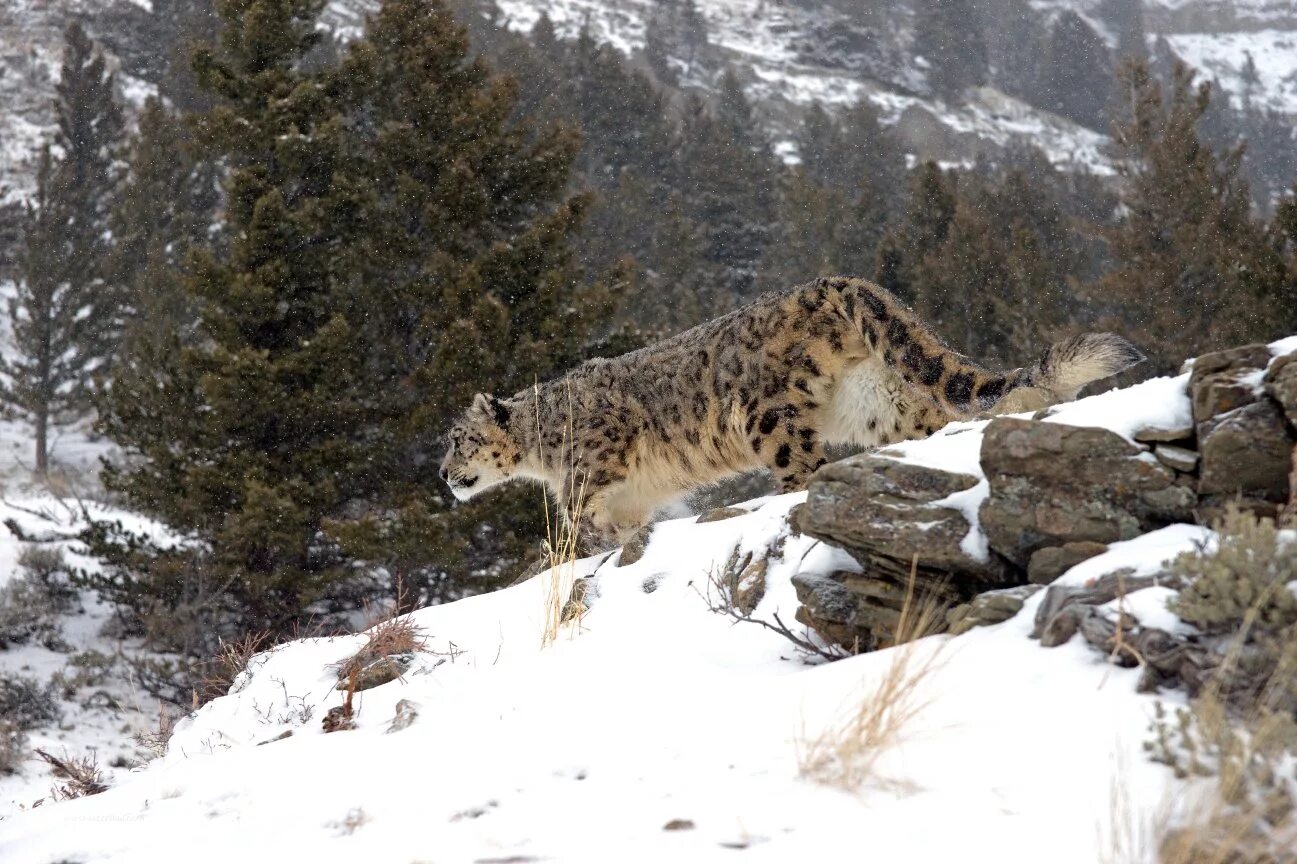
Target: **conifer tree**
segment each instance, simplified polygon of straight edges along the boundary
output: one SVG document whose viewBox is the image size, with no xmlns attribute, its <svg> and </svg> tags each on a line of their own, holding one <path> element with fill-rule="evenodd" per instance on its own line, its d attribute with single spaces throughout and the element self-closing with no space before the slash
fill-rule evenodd
<svg viewBox="0 0 1297 864">
<path fill-rule="evenodd" d="M 1068 10 L 1060 14 L 1051 31 L 1042 74 L 1042 88 L 1038 105 L 1092 129 L 1107 131 L 1106 107 L 1114 86 L 1108 49 L 1102 38 L 1075 12 Z"/>
<path fill-rule="evenodd" d="M 1121 303 L 1126 330 L 1164 364 L 1179 356 L 1273 336 L 1281 319 L 1282 264 L 1250 212 L 1249 187 L 1241 172 L 1239 149 L 1217 154 L 1200 140 L 1197 125 L 1210 106 L 1210 86 L 1194 84 L 1192 71 L 1177 63 L 1165 92 L 1143 63 L 1133 63 L 1123 70 L 1124 118 L 1117 126 L 1117 140 L 1125 155 L 1119 167 L 1125 181 L 1122 199 L 1125 216 L 1110 238 L 1116 269 L 1097 283 L 1098 292 L 1111 302 Z"/>
<path fill-rule="evenodd" d="M 224 52 L 198 55 L 198 77 L 221 101 L 197 122 L 197 136 L 230 168 L 226 184 L 228 245 L 197 248 L 183 282 L 199 303 L 199 339 L 179 347 L 176 361 L 143 386 L 115 388 L 103 425 L 131 458 L 106 470 L 105 483 L 174 525 L 207 541 L 201 553 L 150 550 L 151 573 L 175 572 L 157 564 L 170 556 L 202 554 L 201 571 L 225 584 L 217 623 L 283 629 L 317 599 L 338 596 L 356 555 L 409 576 L 418 569 L 433 600 L 467 590 L 466 583 L 438 587 L 437 579 L 478 569 L 472 553 L 485 520 L 525 545 L 542 519 L 539 501 L 528 501 L 521 519 L 501 518 L 500 497 L 452 509 L 435 478 L 441 432 L 476 390 L 514 391 L 581 358 L 610 307 L 605 286 L 585 284 L 570 263 L 569 241 L 579 224 L 584 201 L 562 197 L 577 141 L 566 129 L 532 132 L 513 121 L 514 86 L 467 56 L 467 39 L 438 0 L 388 0 L 335 68 L 303 65 L 316 40 L 316 0 L 229 0 L 222 4 Z M 151 412 L 166 422 L 136 423 Z M 162 585 L 144 591 L 165 601 Z"/>
<path fill-rule="evenodd" d="M 988 75 L 987 49 L 980 18 L 970 0 L 918 0 L 915 13 L 914 51 L 926 61 L 928 82 L 936 94 L 947 101 L 958 102 L 966 89 L 986 83 Z"/>
<path fill-rule="evenodd" d="M 1142 60 L 1147 58 L 1146 32 L 1143 19 L 1142 0 L 1101 0 L 1096 10 L 1101 19 L 1106 22 L 1117 37 L 1115 56 L 1118 66 L 1129 59 Z"/>
<path fill-rule="evenodd" d="M 655 5 L 645 24 L 646 59 L 660 81 L 672 84 L 678 83 L 678 77 L 672 61 L 679 63 L 687 75 L 693 70 L 708 45 L 708 34 L 705 20 L 698 9 L 695 0 L 662 0 Z"/>
<path fill-rule="evenodd" d="M 114 245 L 107 258 L 108 278 L 121 289 L 127 319 L 126 330 L 135 336 L 190 329 L 194 316 L 192 299 L 187 296 L 180 281 L 180 269 L 190 249 L 211 240 L 217 197 L 217 177 L 214 165 L 198 158 L 182 119 L 168 110 L 157 98 L 149 98 L 140 114 L 137 131 L 127 153 L 128 170 L 115 196 L 115 204 L 108 218 Z"/>
<path fill-rule="evenodd" d="M 105 61 L 78 23 L 66 29 L 63 61 L 55 105 L 57 124 L 54 144 L 62 154 L 56 159 L 48 146 L 41 155 L 36 199 L 27 210 L 24 246 L 19 255 L 19 286 L 9 305 L 16 353 L 3 364 L 3 397 L 10 409 L 29 419 L 35 431 L 35 471 L 44 477 L 48 468 L 48 436 L 50 424 L 68 421 L 88 411 L 94 376 L 103 372 L 112 352 L 121 317 L 121 297 L 103 277 L 108 209 L 114 184 L 114 155 L 123 127 L 122 115 L 115 100 L 113 75 L 106 70 Z"/>
<path fill-rule="evenodd" d="M 0 361 L 0 391 L 7 409 L 28 419 L 34 431 L 34 470 L 40 478 L 48 473 L 48 440 L 51 425 L 76 418 L 85 410 L 90 382 L 98 357 L 85 351 L 86 332 L 92 324 L 84 314 L 86 303 L 75 275 L 69 268 L 68 226 L 74 218 L 73 205 L 60 191 L 57 166 L 48 146 L 41 152 L 34 200 L 27 205 L 24 236 L 18 253 L 16 289 L 7 306 L 14 340 L 12 353 Z"/>
<path fill-rule="evenodd" d="M 735 140 L 733 132 L 745 122 L 743 114 L 734 105 L 743 98 L 731 88 L 727 106 L 716 117 L 698 97 L 692 97 L 686 106 L 678 156 L 678 180 L 685 216 L 700 234 L 704 251 L 699 276 L 704 314 L 715 315 L 750 297 L 755 290 L 758 264 L 769 242 L 774 209 L 771 185 L 775 176 L 774 159 L 764 147 L 752 151 L 747 140 Z"/>
</svg>

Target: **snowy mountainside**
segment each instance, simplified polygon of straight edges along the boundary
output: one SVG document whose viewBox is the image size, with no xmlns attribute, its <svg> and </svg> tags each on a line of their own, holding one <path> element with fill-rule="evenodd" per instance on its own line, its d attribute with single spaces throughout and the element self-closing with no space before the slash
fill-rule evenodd
<svg viewBox="0 0 1297 864">
<path fill-rule="evenodd" d="M 815 100 L 832 108 L 868 98 L 879 107 L 886 121 L 896 124 L 912 156 L 964 164 L 1019 137 L 1041 148 L 1060 167 L 1083 167 L 1110 174 L 1111 160 L 1102 152 L 1106 137 L 984 87 L 963 106 L 951 106 L 928 97 L 922 64 L 913 57 L 909 5 L 898 4 L 885 20 L 874 20 L 850 4 L 775 3 L 770 0 L 698 0 L 713 55 L 736 70 L 761 116 L 788 156 L 796 152 L 788 143 L 807 105 Z M 0 185 L 6 200 L 20 200 L 32 187 L 35 155 L 52 130 L 50 106 L 64 25 L 75 18 L 86 22 L 93 36 L 108 20 L 130 20 L 114 13 L 131 0 L 58 0 L 36 3 L 14 1 L 0 11 L 0 97 L 7 110 L 0 113 Z M 1150 39 L 1165 35 L 1175 50 L 1234 91 L 1246 52 L 1251 51 L 1258 68 L 1260 101 L 1280 112 L 1297 115 L 1297 73 L 1292 67 L 1292 40 L 1297 37 L 1297 13 L 1289 0 L 1148 0 L 1143 6 Z M 509 28 L 528 30 L 543 11 L 550 16 L 561 34 L 572 35 L 582 27 L 629 55 L 643 50 L 646 24 L 656 0 L 501 0 L 498 5 Z M 331 0 L 322 17 L 323 25 L 345 39 L 359 33 L 374 0 Z M 1112 42 L 1097 11 L 1102 0 L 1034 0 L 1033 7 L 1044 12 L 1077 11 Z M 715 87 L 715 70 L 678 60 L 682 86 L 707 92 Z M 129 103 L 137 106 L 155 88 L 147 82 L 123 76 L 123 90 Z M 132 34 L 115 33 L 115 40 L 131 40 Z"/>
<path fill-rule="evenodd" d="M 1139 670 L 1114 667 L 1079 638 L 1048 650 L 1028 638 L 1043 590 L 1004 623 L 822 664 L 810 661 L 784 635 L 721 613 L 715 574 L 736 554 L 766 555 L 765 589 L 752 618 L 768 624 L 791 622 L 798 605 L 793 577 L 856 570 L 854 558 L 791 529 L 788 516 L 805 492 L 753 500 L 720 521 L 672 520 L 656 525 L 638 561 L 624 551 L 577 561 L 506 590 L 418 611 L 408 617 L 426 639 L 400 677 L 356 693 L 350 728 L 326 734 L 324 721 L 347 704 L 337 670 L 366 643 L 366 634 L 287 643 L 255 657 L 229 692 L 178 723 L 165 756 L 123 777 L 103 794 L 20 813 L 0 822 L 0 856 L 9 864 L 171 861 L 179 844 L 196 860 L 435 861 L 726 861 L 740 849 L 759 862 L 831 857 L 858 846 L 919 861 L 965 860 L 967 848 L 994 848 L 1000 862 L 1038 861 L 1043 847 L 1060 864 L 1136 859 L 1195 789 L 1142 751 L 1157 704 L 1182 705 L 1183 693 L 1138 694 Z M 905 651 L 933 661 L 917 684 L 918 711 L 879 756 L 868 781 L 854 793 L 813 781 L 800 770 L 811 741 L 879 692 Z M 1191 418 L 1187 374 L 1154 379 L 1059 407 L 1046 422 L 1107 428 L 1126 438 L 1143 427 L 1175 428 Z M 1119 543 L 1060 575 L 1055 585 L 1087 585 L 1108 573 L 1155 574 L 1163 562 L 1210 541 L 1211 531 L 1176 523 Z M 930 438 L 879 451 L 887 459 L 977 476 L 985 422 L 953 423 Z M 1171 589 L 1155 585 L 1125 595 L 1125 611 L 1173 632 L 1184 627 L 1165 606 Z M 586 580 L 584 600 L 566 624 L 554 618 L 578 578 Z M 977 547 L 977 487 L 968 491 L 971 546 Z M 1270 347 L 1274 356 L 1297 349 L 1292 338 Z M 1106 859 L 1119 846 L 1130 857 Z"/>
</svg>

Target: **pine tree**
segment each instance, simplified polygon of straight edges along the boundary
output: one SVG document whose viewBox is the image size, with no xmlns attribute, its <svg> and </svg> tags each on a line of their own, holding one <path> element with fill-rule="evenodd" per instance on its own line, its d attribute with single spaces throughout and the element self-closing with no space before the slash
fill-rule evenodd
<svg viewBox="0 0 1297 864">
<path fill-rule="evenodd" d="M 1251 51 L 1245 51 L 1245 61 L 1240 74 L 1241 85 L 1240 98 L 1245 112 L 1251 110 L 1254 98 L 1260 83 L 1260 76 Z"/>
<path fill-rule="evenodd" d="M 918 0 L 915 13 L 914 51 L 927 63 L 927 80 L 935 94 L 948 101 L 960 102 L 966 89 L 985 84 L 988 78 L 987 48 L 980 18 L 970 0 Z"/>
<path fill-rule="evenodd" d="M 679 63 L 686 75 L 690 75 L 706 50 L 709 41 L 706 23 L 697 7 L 695 0 L 660 0 L 654 7 L 645 24 L 646 58 L 655 75 L 664 83 L 677 84 L 678 80 L 675 64 Z"/>
<path fill-rule="evenodd" d="M 57 159 L 47 147 L 41 157 L 36 201 L 27 210 L 24 244 L 20 254 L 18 290 L 9 305 L 16 352 L 3 366 L 3 396 L 9 407 L 29 419 L 35 431 L 35 471 L 44 477 L 48 470 L 48 426 L 73 419 L 89 411 L 93 380 L 111 357 L 121 315 L 121 296 L 103 278 L 108 207 L 114 184 L 113 159 L 124 121 L 115 100 L 113 76 L 106 70 L 104 59 L 77 23 L 67 28 L 61 77 L 56 87 L 57 130 L 53 144 L 62 153 Z"/>
<path fill-rule="evenodd" d="M 1043 73 L 1039 105 L 1091 129 L 1106 130 L 1108 121 L 1106 108 L 1114 83 L 1108 49 L 1101 37 L 1076 13 L 1068 10 L 1060 15 L 1051 30 Z"/>
<path fill-rule="evenodd" d="M 748 140 L 735 140 L 734 131 L 743 124 L 743 116 L 732 104 L 715 115 L 695 96 L 686 105 L 678 155 L 677 182 L 681 190 L 684 215 L 700 234 L 703 245 L 702 304 L 708 315 L 717 314 L 751 297 L 755 290 L 758 264 L 770 240 L 773 205 L 772 184 L 777 172 L 773 158 L 763 146 L 753 151 Z M 731 91 L 730 100 L 743 99 Z"/>
<path fill-rule="evenodd" d="M 1126 327 L 1148 352 L 1166 364 L 1176 357 L 1276 335 L 1281 319 L 1282 263 L 1250 212 L 1249 188 L 1242 174 L 1238 148 L 1218 155 L 1200 141 L 1197 125 L 1209 108 L 1211 87 L 1194 84 L 1192 71 L 1176 64 L 1165 94 L 1144 63 L 1133 63 L 1123 71 L 1125 119 L 1117 125 L 1117 141 L 1125 155 L 1119 167 L 1126 185 L 1122 197 L 1125 216 L 1109 238 L 1117 267 L 1095 286 L 1104 299 L 1121 304 Z"/>
<path fill-rule="evenodd" d="M 60 80 L 56 86 L 57 131 L 53 143 L 63 153 L 56 163 L 51 194 L 59 197 L 69 209 L 66 230 L 67 277 L 84 305 L 83 313 L 91 323 L 83 328 L 81 352 L 104 365 L 110 360 L 121 325 L 121 294 L 103 280 L 101 263 L 106 259 L 108 247 L 105 231 L 116 181 L 114 162 L 125 124 L 116 97 L 114 75 L 107 71 L 103 54 L 94 45 L 79 24 L 73 23 L 67 28 Z"/>
<path fill-rule="evenodd" d="M 74 419 L 85 411 L 91 377 L 98 358 L 84 351 L 89 320 L 83 315 L 86 304 L 75 274 L 69 271 L 67 228 L 74 218 L 72 203 L 61 193 L 57 164 L 46 146 L 40 156 L 34 200 L 27 205 L 23 242 L 19 250 L 15 293 L 9 300 L 8 309 L 13 337 L 13 352 L 0 362 L 0 391 L 7 409 L 28 418 L 33 428 L 35 444 L 34 459 L 35 473 L 43 479 L 48 473 L 48 436 L 50 425 Z"/>
<path fill-rule="evenodd" d="M 1117 39 L 1115 58 L 1119 64 L 1130 59 L 1143 60 L 1148 56 L 1142 6 L 1142 0 L 1101 0 L 1096 10 L 1098 15 L 1116 35 Z"/>
<path fill-rule="evenodd" d="M 194 318 L 193 301 L 183 290 L 179 271 L 191 248 L 212 240 L 212 225 L 217 204 L 217 177 L 214 164 L 198 158 L 182 119 L 168 110 L 157 98 L 149 98 L 140 114 L 137 132 L 129 145 L 127 173 L 115 195 L 116 202 L 108 218 L 114 245 L 107 259 L 108 277 L 123 293 L 128 332 L 134 337 L 190 329 Z"/>
<path fill-rule="evenodd" d="M 989 65 L 993 71 L 992 83 L 1003 92 L 1033 104 L 1038 103 L 1041 87 L 1041 77 L 1046 61 L 1045 57 L 1048 34 L 1040 16 L 1026 0 L 996 0 L 991 3 L 985 30 Z"/>
<path fill-rule="evenodd" d="M 799 152 L 804 170 L 816 182 L 844 193 L 850 198 L 859 198 L 861 189 L 867 186 L 877 209 L 887 213 L 903 198 L 905 181 L 904 153 L 891 131 L 883 127 L 877 111 L 868 100 L 863 100 L 833 119 L 817 103 L 808 110 L 799 141 Z"/>
<path fill-rule="evenodd" d="M 477 390 L 514 391 L 583 357 L 611 307 L 609 287 L 580 281 L 568 244 L 579 223 L 585 200 L 562 197 L 578 141 L 567 129 L 535 133 L 513 121 L 514 86 L 467 56 L 467 38 L 438 0 L 388 0 L 336 68 L 302 64 L 317 38 L 315 0 L 231 0 L 220 7 L 226 26 L 222 56 L 198 55 L 199 78 L 221 101 L 197 123 L 197 135 L 230 170 L 226 180 L 228 245 L 198 248 L 183 281 L 199 303 L 199 335 L 147 386 L 115 388 L 103 425 L 130 457 L 105 472 L 105 483 L 165 520 L 206 540 L 201 571 L 227 581 L 216 622 L 283 629 L 317 598 L 339 597 L 359 555 L 405 578 L 420 572 L 429 602 L 469 587 L 439 585 L 440 577 L 479 569 L 472 554 L 485 520 L 525 545 L 542 520 L 535 500 L 511 508 L 489 497 L 462 508 L 448 507 L 435 476 L 441 432 Z M 155 564 L 181 553 L 152 550 L 153 572 L 175 571 Z M 166 421 L 152 425 L 135 422 L 151 412 Z M 145 592 L 166 599 L 161 585 Z"/>
</svg>

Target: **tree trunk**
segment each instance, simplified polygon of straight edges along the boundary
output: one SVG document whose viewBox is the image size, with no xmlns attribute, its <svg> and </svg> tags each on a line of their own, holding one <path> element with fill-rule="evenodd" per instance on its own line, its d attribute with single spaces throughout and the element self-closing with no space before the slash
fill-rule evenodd
<svg viewBox="0 0 1297 864">
<path fill-rule="evenodd" d="M 35 449 L 36 473 L 42 480 L 46 478 L 48 473 L 48 450 L 47 443 L 48 421 L 48 412 L 42 408 L 35 413 Z"/>
</svg>

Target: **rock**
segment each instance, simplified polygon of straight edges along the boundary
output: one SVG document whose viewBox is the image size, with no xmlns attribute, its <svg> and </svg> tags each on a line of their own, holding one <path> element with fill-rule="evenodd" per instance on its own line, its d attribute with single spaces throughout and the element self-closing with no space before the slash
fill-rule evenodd
<svg viewBox="0 0 1297 864">
<path fill-rule="evenodd" d="M 379 656 L 366 662 L 355 672 L 354 689 L 352 685 L 352 677 L 348 670 L 340 670 L 340 677 L 335 689 L 344 691 L 352 689 L 357 692 L 374 688 L 398 679 L 410 668 L 415 658 L 413 652 Z"/>
<path fill-rule="evenodd" d="M 687 819 L 673 819 L 665 823 L 662 830 L 667 831 L 676 831 L 693 830 L 696 824 L 691 820 Z"/>
<path fill-rule="evenodd" d="M 976 627 L 998 624 L 1008 620 L 1016 615 L 1022 608 L 1027 598 L 1040 589 L 1036 584 L 986 592 L 975 597 L 968 603 L 957 606 L 948 611 L 946 619 L 950 632 L 956 636 Z"/>
<path fill-rule="evenodd" d="M 1154 426 L 1144 427 L 1136 431 L 1132 437 L 1137 441 L 1147 443 L 1187 441 L 1194 437 L 1194 426 L 1191 424 L 1182 426 Z"/>
<path fill-rule="evenodd" d="M 1200 495 L 1239 495 L 1271 502 L 1284 502 L 1288 496 L 1288 476 L 1294 442 L 1287 429 L 1285 420 L 1277 404 L 1270 400 L 1264 399 L 1233 410 L 1200 426 L 1201 465 L 1198 489 Z"/>
<path fill-rule="evenodd" d="M 550 564 L 549 557 L 544 554 L 540 554 L 526 565 L 518 576 L 510 583 L 510 587 L 521 584 L 550 569 Z"/>
<path fill-rule="evenodd" d="M 583 617 L 587 612 L 598 595 L 598 586 L 594 577 L 583 577 L 574 581 L 568 599 L 560 611 L 559 620 L 560 624 L 566 624 Z"/>
<path fill-rule="evenodd" d="M 652 526 L 646 525 L 637 530 L 633 536 L 623 545 L 617 565 L 619 567 L 624 567 L 639 561 L 645 552 L 652 533 Z"/>
<path fill-rule="evenodd" d="M 1130 539 L 1147 530 L 1190 519 L 1195 502 L 1194 491 L 1176 482 L 1176 473 L 1110 430 L 999 417 L 986 427 L 980 459 L 990 485 L 990 494 L 980 509 L 980 522 L 992 548 L 1014 563 L 1026 568 L 1032 554 L 1043 548 L 1081 541 L 1104 543 Z"/>
<path fill-rule="evenodd" d="M 703 524 L 712 522 L 721 521 L 740 516 L 747 515 L 748 511 L 741 508 L 735 507 L 724 506 L 712 509 L 698 516 L 695 520 L 697 524 Z"/>
<path fill-rule="evenodd" d="M 828 576 L 798 573 L 790 578 L 800 604 L 795 614 L 796 620 L 812 629 L 829 642 L 850 648 L 859 642 L 858 631 L 854 624 L 858 603 L 857 598 L 837 580 Z M 867 649 L 873 645 L 861 645 Z"/>
<path fill-rule="evenodd" d="M 1081 613 L 1080 609 L 1075 607 L 1066 607 L 1048 619 L 1045 625 L 1041 627 L 1038 636 L 1042 647 L 1055 647 L 1069 642 L 1079 629 Z"/>
<path fill-rule="evenodd" d="M 1155 457 L 1163 464 L 1175 470 L 1185 473 L 1191 473 L 1196 470 L 1200 457 L 1197 451 L 1169 444 L 1159 443 L 1153 449 Z"/>
<path fill-rule="evenodd" d="M 840 571 L 827 576 L 800 573 L 793 576 L 792 581 L 801 605 L 796 614 L 796 619 L 817 632 L 823 638 L 852 652 L 870 650 L 893 643 L 907 602 L 934 602 L 951 606 L 969 598 L 972 594 L 961 594 L 945 580 L 943 574 L 917 571 L 914 588 L 897 576 Z"/>
<path fill-rule="evenodd" d="M 1290 491 L 1289 502 L 1283 514 L 1285 520 L 1285 524 L 1291 526 L 1297 525 L 1297 446 L 1295 446 L 1292 453 L 1292 470 L 1289 481 Z"/>
<path fill-rule="evenodd" d="M 1258 397 L 1256 386 L 1253 382 L 1258 370 L 1243 370 L 1239 372 L 1226 372 L 1207 377 L 1192 392 L 1194 417 L 1201 437 L 1203 426 L 1214 418 L 1238 408 L 1256 401 Z"/>
<path fill-rule="evenodd" d="M 1292 353 L 1274 360 L 1264 379 L 1264 387 L 1267 394 L 1281 405 L 1290 424 L 1297 426 L 1297 353 Z"/>
<path fill-rule="evenodd" d="M 343 705 L 335 706 L 329 709 L 322 720 L 322 728 L 325 733 L 331 733 L 339 731 L 347 731 L 356 728 L 350 698 Z"/>
<path fill-rule="evenodd" d="M 1195 358 L 1191 369 L 1190 386 L 1206 377 L 1219 372 L 1243 369 L 1257 369 L 1264 368 L 1270 360 L 1272 356 L 1267 344 L 1258 343 L 1205 354 Z"/>
<path fill-rule="evenodd" d="M 1158 584 L 1168 585 L 1168 577 L 1132 576 L 1130 570 L 1123 569 L 1107 574 L 1090 584 L 1080 586 L 1070 585 L 1051 585 L 1046 589 L 1046 593 L 1036 612 L 1032 637 L 1041 639 L 1042 646 L 1049 647 L 1062 644 L 1072 637 L 1081 625 L 1081 610 L 1085 607 L 1101 606 L 1121 596 Z"/>
<path fill-rule="evenodd" d="M 916 555 L 922 567 L 961 574 L 991 586 L 1012 584 L 1012 575 L 998 558 L 979 562 L 960 547 L 971 528 L 961 510 L 937 502 L 977 486 L 979 478 L 902 462 L 887 457 L 865 453 L 820 468 L 810 483 L 807 501 L 793 512 L 793 526 L 800 532 L 844 548 L 865 565 L 880 556 L 902 564 L 906 572 Z"/>
<path fill-rule="evenodd" d="M 401 699 L 396 703 L 394 716 L 385 732 L 392 733 L 402 731 L 414 723 L 418 716 L 418 705 L 407 699 Z"/>
<path fill-rule="evenodd" d="M 1107 551 L 1107 544 L 1089 541 L 1078 541 L 1040 549 L 1033 553 L 1029 560 L 1027 570 L 1029 582 L 1038 585 L 1043 585 L 1051 583 L 1065 572 L 1080 563 Z"/>
<path fill-rule="evenodd" d="M 737 574 L 732 593 L 734 607 L 743 615 L 751 615 L 764 596 L 766 588 L 766 574 L 769 558 L 761 557 L 750 563 Z"/>
</svg>

